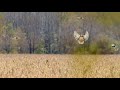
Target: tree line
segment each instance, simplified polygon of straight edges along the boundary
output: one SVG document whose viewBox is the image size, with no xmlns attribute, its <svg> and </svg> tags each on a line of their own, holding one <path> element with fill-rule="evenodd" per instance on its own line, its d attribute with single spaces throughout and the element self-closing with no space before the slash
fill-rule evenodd
<svg viewBox="0 0 120 90">
<path fill-rule="evenodd" d="M 1 12 L 0 15 L 0 53 L 20 53 L 41 54 L 76 54 L 74 53 L 83 54 L 109 54 L 114 53 L 114 51 L 111 47 L 111 43 L 116 43 L 118 46 L 120 43 L 120 29 L 119 31 L 120 23 L 120 13 L 110 12 L 59 12 Z M 74 30 L 75 31 L 76 31 L 83 34 L 87 31 L 89 32 L 90 36 L 89 40 L 83 45 L 79 45 L 76 41 L 73 35 Z"/>
</svg>

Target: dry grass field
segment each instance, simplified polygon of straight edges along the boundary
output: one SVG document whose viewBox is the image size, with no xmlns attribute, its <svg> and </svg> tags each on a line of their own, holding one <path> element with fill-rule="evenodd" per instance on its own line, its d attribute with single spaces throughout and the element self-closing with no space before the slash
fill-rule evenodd
<svg viewBox="0 0 120 90">
<path fill-rule="evenodd" d="M 1 54 L 0 57 L 0 78 L 119 78 L 120 76 L 120 55 L 51 55 L 39 54 L 41 55 L 35 54 L 31 54 L 33 55 L 27 54 Z"/>
</svg>

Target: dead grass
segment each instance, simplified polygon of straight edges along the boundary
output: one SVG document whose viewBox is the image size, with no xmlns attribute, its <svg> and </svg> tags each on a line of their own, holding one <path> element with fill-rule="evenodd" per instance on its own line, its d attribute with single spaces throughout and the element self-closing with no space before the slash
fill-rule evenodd
<svg viewBox="0 0 120 90">
<path fill-rule="evenodd" d="M 120 55 L 45 55 L 40 54 L 42 55 L 33 54 L 35 55 L 25 54 L 0 54 L 0 78 L 119 78 L 120 76 Z"/>
</svg>

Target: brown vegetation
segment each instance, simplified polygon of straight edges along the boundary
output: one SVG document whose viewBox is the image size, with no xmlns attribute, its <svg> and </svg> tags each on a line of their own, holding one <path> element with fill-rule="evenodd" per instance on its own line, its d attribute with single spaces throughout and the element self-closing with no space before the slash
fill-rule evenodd
<svg viewBox="0 0 120 90">
<path fill-rule="evenodd" d="M 47 55 L 43 54 L 39 55 L 35 54 L 32 55 L 28 54 L 1 54 L 0 57 L 0 78 L 73 78 L 100 78 L 115 78 L 120 77 L 120 56 L 118 55 Z"/>
</svg>

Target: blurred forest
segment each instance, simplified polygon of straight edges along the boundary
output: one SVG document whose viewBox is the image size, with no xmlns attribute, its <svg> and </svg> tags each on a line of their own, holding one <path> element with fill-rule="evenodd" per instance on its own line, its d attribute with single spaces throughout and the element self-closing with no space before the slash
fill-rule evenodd
<svg viewBox="0 0 120 90">
<path fill-rule="evenodd" d="M 120 50 L 116 51 L 111 46 L 112 42 L 116 44 L 119 49 L 120 45 L 120 13 L 118 12 L 0 12 L 0 53 L 20 53 L 41 54 L 109 54 L 120 53 L 119 51 Z M 90 36 L 89 40 L 83 45 L 78 44 L 73 35 L 74 30 L 75 31 L 76 31 L 83 34 L 87 31 L 89 32 Z"/>
</svg>

